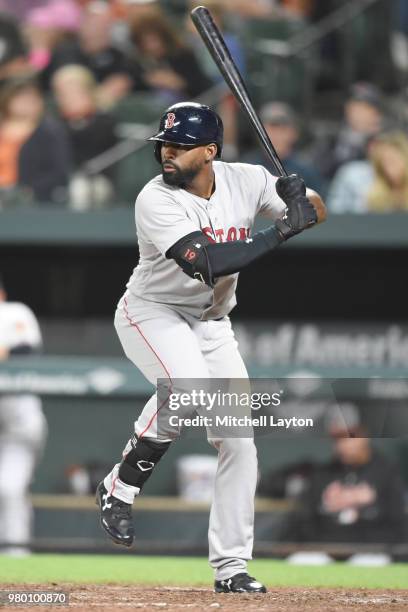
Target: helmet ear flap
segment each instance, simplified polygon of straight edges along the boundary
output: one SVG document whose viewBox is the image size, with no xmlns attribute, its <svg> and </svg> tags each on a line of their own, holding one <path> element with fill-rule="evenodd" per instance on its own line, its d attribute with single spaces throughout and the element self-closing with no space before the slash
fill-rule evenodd
<svg viewBox="0 0 408 612">
<path fill-rule="evenodd" d="M 160 141 L 156 141 L 154 148 L 154 155 L 156 159 L 160 165 L 162 164 L 161 153 L 162 144 L 164 144 Z"/>
</svg>

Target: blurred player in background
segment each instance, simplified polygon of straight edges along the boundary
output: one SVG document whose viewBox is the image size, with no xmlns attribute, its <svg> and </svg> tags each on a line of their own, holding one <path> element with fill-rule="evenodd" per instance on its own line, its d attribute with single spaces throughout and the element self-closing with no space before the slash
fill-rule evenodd
<svg viewBox="0 0 408 612">
<path fill-rule="evenodd" d="M 369 544 L 388 543 L 396 543 L 404 540 L 404 486 L 398 468 L 386 459 L 384 455 L 372 445 L 364 426 L 357 421 L 353 426 L 346 425 L 334 416 L 328 424 L 328 431 L 333 443 L 333 456 L 330 462 L 316 468 L 300 501 L 297 522 L 292 528 L 291 533 L 296 535 L 299 541 L 318 542 L 348 542 Z"/>
<path fill-rule="evenodd" d="M 28 497 L 28 491 L 34 470 L 45 441 L 47 428 L 39 397 L 27 394 L 16 394 L 12 395 L 0 395 L 0 554 L 7 554 L 15 556 L 21 556 L 29 553 L 31 530 L 31 507 Z M 0 363 L 16 356 L 29 354 L 41 349 L 42 339 L 38 323 L 32 311 L 25 304 L 14 302 L 6 302 L 6 292 L 0 278 Z"/>
</svg>

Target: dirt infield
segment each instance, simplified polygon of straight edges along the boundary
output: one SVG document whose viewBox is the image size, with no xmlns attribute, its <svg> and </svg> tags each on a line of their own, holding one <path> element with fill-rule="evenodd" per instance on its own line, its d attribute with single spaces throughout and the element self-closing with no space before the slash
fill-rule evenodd
<svg viewBox="0 0 408 612">
<path fill-rule="evenodd" d="M 64 591 L 69 593 L 70 601 L 69 606 L 0 606 L 0 610 L 12 610 L 22 612 L 61 612 L 72 609 L 76 612 L 93 612 L 128 609 L 132 610 L 155 611 L 160 610 L 196 612 L 206 610 L 216 610 L 232 612 L 241 612 L 269 610 L 273 612 L 293 612 L 300 610 L 319 612 L 344 612 L 349 611 L 380 612 L 406 612 L 408 608 L 408 590 L 329 589 L 305 588 L 270 588 L 266 595 L 215 594 L 208 588 L 168 587 L 145 587 L 130 585 L 88 585 L 68 584 L 60 585 L 43 585 L 25 585 L 22 590 L 21 585 L 1 585 L 2 590 L 36 591 L 43 590 Z"/>
</svg>

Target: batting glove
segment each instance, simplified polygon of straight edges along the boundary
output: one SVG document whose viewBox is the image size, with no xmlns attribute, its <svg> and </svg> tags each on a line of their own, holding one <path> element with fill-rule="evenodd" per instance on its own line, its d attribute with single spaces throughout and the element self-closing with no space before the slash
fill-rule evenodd
<svg viewBox="0 0 408 612">
<path fill-rule="evenodd" d="M 280 177 L 276 183 L 276 191 L 287 207 L 284 216 L 276 221 L 275 226 L 282 235 L 283 239 L 286 240 L 308 228 L 315 224 L 318 220 L 316 211 L 314 207 L 306 196 L 306 189 L 304 181 L 297 174 L 293 174 L 287 177 Z"/>
</svg>

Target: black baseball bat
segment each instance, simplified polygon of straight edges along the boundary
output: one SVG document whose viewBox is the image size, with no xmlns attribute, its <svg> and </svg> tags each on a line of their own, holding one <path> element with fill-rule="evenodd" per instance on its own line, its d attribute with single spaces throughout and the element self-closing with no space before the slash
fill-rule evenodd
<svg viewBox="0 0 408 612">
<path fill-rule="evenodd" d="M 248 117 L 267 154 L 271 160 L 279 176 L 287 176 L 287 173 L 266 131 L 255 110 L 246 86 L 225 42 L 222 35 L 214 21 L 208 9 L 203 6 L 199 6 L 191 12 L 191 18 L 196 28 L 229 87 L 237 100 Z"/>
</svg>

